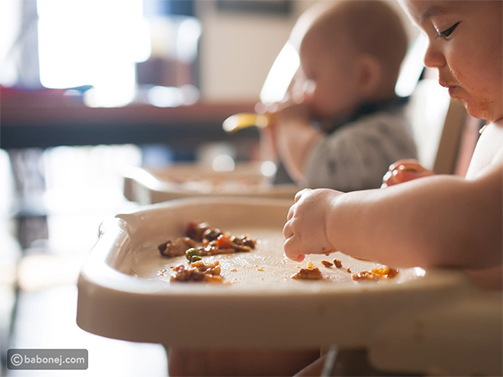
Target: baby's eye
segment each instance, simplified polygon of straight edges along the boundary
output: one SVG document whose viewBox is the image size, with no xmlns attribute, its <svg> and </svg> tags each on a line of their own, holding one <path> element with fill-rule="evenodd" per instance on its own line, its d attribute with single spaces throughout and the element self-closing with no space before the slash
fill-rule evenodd
<svg viewBox="0 0 503 377">
<path fill-rule="evenodd" d="M 460 23 L 461 22 L 457 22 L 457 23 L 445 30 L 440 32 L 438 32 L 438 38 L 445 38 L 447 39 L 452 33 L 455 29 Z"/>
</svg>

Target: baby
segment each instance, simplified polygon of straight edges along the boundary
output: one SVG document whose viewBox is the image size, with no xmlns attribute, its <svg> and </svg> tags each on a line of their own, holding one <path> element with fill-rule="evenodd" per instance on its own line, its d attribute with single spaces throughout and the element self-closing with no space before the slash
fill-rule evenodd
<svg viewBox="0 0 503 377">
<path fill-rule="evenodd" d="M 463 103 L 470 114 L 487 122 L 478 142 L 465 178 L 453 176 L 433 176 L 417 165 L 411 172 L 404 163 L 392 167 L 385 189 L 361 191 L 345 194 L 332 190 L 303 190 L 296 195 L 296 202 L 291 208 L 284 229 L 286 255 L 292 259 L 301 261 L 306 253 L 325 253 L 337 250 L 349 254 L 396 267 L 445 267 L 462 269 L 482 288 L 502 290 L 502 236 L 503 160 L 503 100 L 502 1 L 446 1 L 402 0 L 403 4 L 410 17 L 428 37 L 429 43 L 424 60 L 426 66 L 439 69 L 439 84 L 449 89 L 449 95 Z"/>
<path fill-rule="evenodd" d="M 416 158 L 416 150 L 411 131 L 403 112 L 407 100 L 396 96 L 395 87 L 401 64 L 407 49 L 407 37 L 400 18 L 389 5 L 381 1 L 320 1 L 310 8 L 300 17 L 292 31 L 290 41 L 299 50 L 300 68 L 292 84 L 286 101 L 266 107 L 274 116 L 274 125 L 264 130 L 264 143 L 273 145 L 291 178 L 304 187 L 324 187 L 347 191 L 379 187 L 383 176 L 390 164 L 399 159 Z"/>
<path fill-rule="evenodd" d="M 448 267 L 462 269 L 482 288 L 502 290 L 503 150 L 503 80 L 502 21 L 503 3 L 499 1 L 448 1 L 400 0 L 403 6 L 411 18 L 429 38 L 429 44 L 424 60 L 426 66 L 439 69 L 439 84 L 449 89 L 449 95 L 464 104 L 470 114 L 487 122 L 478 142 L 465 178 L 450 176 L 436 176 L 413 161 L 402 161 L 391 166 L 384 178 L 383 189 L 363 191 L 345 194 L 331 190 L 303 190 L 296 195 L 296 202 L 291 208 L 284 229 L 286 256 L 301 261 L 306 253 L 324 253 L 339 250 L 345 253 L 397 267 Z M 298 375 L 319 375 L 325 359 L 321 357 Z"/>
</svg>

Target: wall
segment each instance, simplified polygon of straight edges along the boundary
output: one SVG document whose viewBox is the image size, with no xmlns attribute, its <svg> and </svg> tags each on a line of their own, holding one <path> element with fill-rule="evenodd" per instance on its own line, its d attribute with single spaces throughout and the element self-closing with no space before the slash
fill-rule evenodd
<svg viewBox="0 0 503 377">
<path fill-rule="evenodd" d="M 301 13 L 318 0 L 293 0 L 293 11 L 287 16 L 260 14 L 217 12 L 214 0 L 198 1 L 196 11 L 203 24 L 203 32 L 200 44 L 200 75 L 201 97 L 208 101 L 258 101 L 260 90 L 268 72 L 277 55 L 287 39 L 296 20 Z M 404 18 L 404 22 L 411 38 L 417 34 L 398 4 L 397 0 L 390 0 L 392 4 Z"/>
</svg>

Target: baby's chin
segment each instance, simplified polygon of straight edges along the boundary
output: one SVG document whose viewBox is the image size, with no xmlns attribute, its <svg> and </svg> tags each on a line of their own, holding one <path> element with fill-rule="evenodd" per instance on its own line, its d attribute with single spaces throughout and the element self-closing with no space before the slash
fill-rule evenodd
<svg viewBox="0 0 503 377">
<path fill-rule="evenodd" d="M 501 108 L 497 109 L 494 108 L 494 102 L 487 102 L 480 104 L 472 104 L 462 100 L 456 99 L 463 104 L 467 111 L 470 115 L 476 118 L 481 119 L 487 122 L 492 122 L 497 123 L 495 122 L 501 121 L 502 117 L 503 117 Z"/>
<path fill-rule="evenodd" d="M 497 122 L 502 120 L 503 114 L 503 107 L 501 101 L 496 101 L 484 98 L 476 98 L 469 96 L 463 95 L 463 93 L 454 93 L 454 95 L 450 93 L 452 98 L 461 103 L 465 108 L 470 115 L 476 118 L 484 120 L 487 122 Z"/>
</svg>

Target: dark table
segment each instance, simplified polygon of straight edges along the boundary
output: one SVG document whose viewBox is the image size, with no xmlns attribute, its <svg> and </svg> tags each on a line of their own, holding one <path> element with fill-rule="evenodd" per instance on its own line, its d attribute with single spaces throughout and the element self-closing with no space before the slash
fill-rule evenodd
<svg viewBox="0 0 503 377">
<path fill-rule="evenodd" d="M 0 88 L 0 148 L 9 149 L 30 148 L 34 147 L 43 148 L 65 145 L 136 144 L 159 144 L 174 145 L 178 147 L 194 147 L 203 142 L 223 140 L 227 141 L 247 139 L 258 140 L 258 131 L 254 128 L 244 129 L 234 134 L 227 134 L 222 128 L 223 120 L 234 113 L 253 111 L 254 103 L 249 102 L 223 103 L 200 102 L 193 105 L 168 108 L 160 108 L 144 104 L 134 104 L 118 108 L 90 108 L 79 102 L 74 98 L 64 95 L 64 90 L 22 91 Z"/>
</svg>

